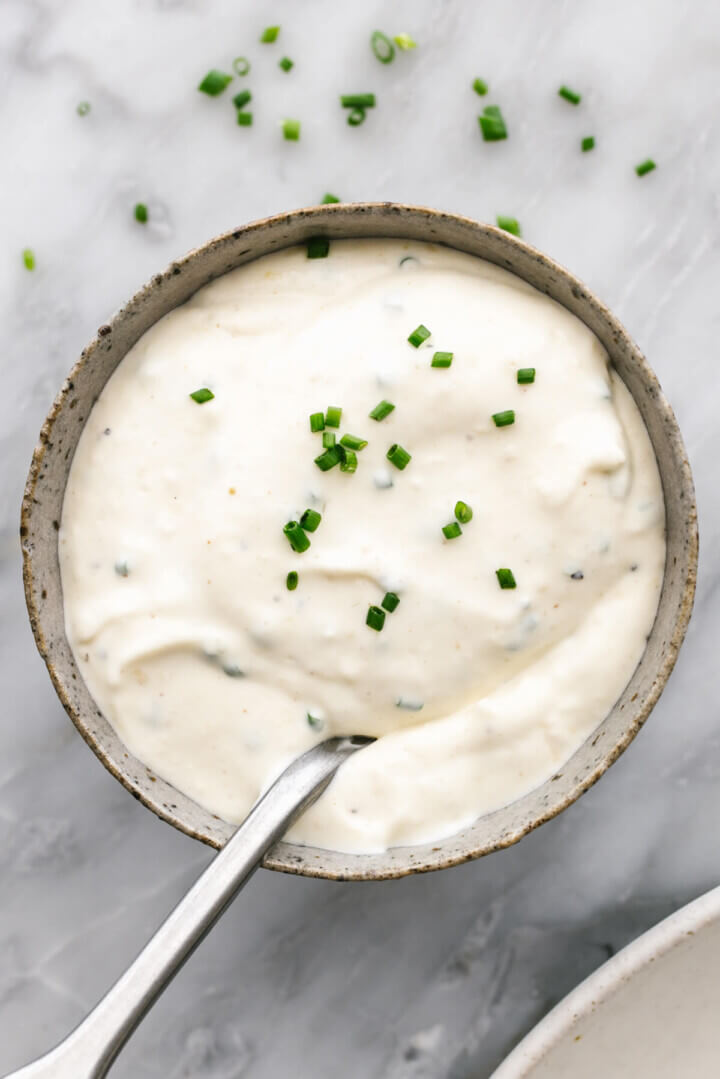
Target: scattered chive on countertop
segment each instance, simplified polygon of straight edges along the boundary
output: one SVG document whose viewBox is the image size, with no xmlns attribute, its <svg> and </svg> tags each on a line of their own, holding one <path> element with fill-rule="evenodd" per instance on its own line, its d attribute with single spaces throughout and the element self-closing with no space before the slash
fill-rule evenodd
<svg viewBox="0 0 720 1079">
<path fill-rule="evenodd" d="M 515 414 L 514 410 L 505 410 L 492 415 L 493 422 L 497 428 L 513 425 L 515 421 Z"/>
<path fill-rule="evenodd" d="M 496 220 L 497 226 L 501 229 L 515 236 L 520 237 L 521 235 L 521 227 L 517 219 L 513 217 L 502 215 L 497 215 Z"/>
<path fill-rule="evenodd" d="M 480 96 L 484 96 L 488 93 L 489 87 L 487 83 L 482 79 L 478 77 L 472 82 L 472 87 L 476 93 Z"/>
<path fill-rule="evenodd" d="M 343 108 L 360 108 L 362 109 L 375 107 L 376 103 L 376 97 L 374 93 L 358 93 L 350 94 L 340 95 L 340 101 Z"/>
<path fill-rule="evenodd" d="M 337 406 L 328 406 L 325 416 L 325 425 L 328 427 L 339 428 L 342 415 L 342 408 Z"/>
<path fill-rule="evenodd" d="M 293 591 L 297 588 L 299 581 L 299 577 L 297 571 L 291 571 L 287 574 L 286 581 L 286 587 L 288 591 Z"/>
<path fill-rule="evenodd" d="M 335 195 L 331 193 L 326 193 L 321 201 L 321 204 L 335 204 L 341 202 L 340 198 Z"/>
<path fill-rule="evenodd" d="M 291 70 L 295 63 L 288 57 L 283 57 L 278 63 L 278 65 L 283 71 L 288 72 Z"/>
<path fill-rule="evenodd" d="M 452 352 L 435 351 L 431 363 L 431 367 L 436 368 L 448 368 L 451 366 L 454 355 Z"/>
<path fill-rule="evenodd" d="M 635 171 L 638 176 L 641 177 L 652 171 L 657 167 L 655 161 L 649 158 L 635 166 Z"/>
<path fill-rule="evenodd" d="M 137 222 L 145 224 L 148 220 L 148 209 L 145 203 L 137 203 L 134 208 L 134 217 Z"/>
<path fill-rule="evenodd" d="M 380 607 L 372 605 L 368 609 L 366 620 L 366 624 L 371 628 L 379 632 L 383 629 L 386 615 L 384 610 Z"/>
<path fill-rule="evenodd" d="M 91 104 L 87 101 L 82 101 L 77 105 L 76 110 L 77 114 L 82 117 L 88 114 L 91 110 Z"/>
<path fill-rule="evenodd" d="M 282 123 L 284 139 L 291 141 L 298 141 L 300 137 L 301 124 L 299 120 L 293 119 L 287 119 Z"/>
<path fill-rule="evenodd" d="M 225 73 L 217 69 L 211 69 L 205 76 L 198 86 L 198 90 L 211 96 L 217 96 L 223 92 L 232 80 L 233 76 Z"/>
<path fill-rule="evenodd" d="M 305 531 L 297 521 L 290 521 L 284 526 L 283 531 L 289 542 L 293 550 L 298 553 L 302 553 L 310 547 L 310 540 Z"/>
<path fill-rule="evenodd" d="M 308 240 L 307 247 L 307 257 L 310 259 L 324 258 L 328 256 L 330 245 L 330 241 L 325 237 L 313 237 Z"/>
<path fill-rule="evenodd" d="M 459 523 L 456 520 L 442 527 L 443 536 L 449 540 L 456 538 L 462 535 L 462 530 Z"/>
<path fill-rule="evenodd" d="M 536 368 L 522 368 L 517 370 L 517 383 L 522 385 L 535 383 Z"/>
<path fill-rule="evenodd" d="M 235 58 L 232 65 L 235 74 L 241 77 L 247 75 L 251 68 L 250 62 L 247 58 L 239 56 Z"/>
<path fill-rule="evenodd" d="M 356 107 L 349 110 L 347 120 L 348 125 L 353 126 L 359 126 L 366 120 L 366 111 L 364 108 Z"/>
<path fill-rule="evenodd" d="M 29 248 L 25 248 L 22 253 L 23 263 L 27 271 L 32 271 L 35 269 L 36 263 L 34 252 Z"/>
<path fill-rule="evenodd" d="M 499 106 L 489 105 L 485 107 L 482 115 L 477 118 L 480 126 L 484 141 L 498 141 L 506 139 L 508 136 L 507 128 Z"/>
<path fill-rule="evenodd" d="M 389 37 L 380 31 L 374 31 L 371 37 L 371 48 L 376 58 L 381 62 L 385 64 L 389 63 L 394 59 L 395 53 L 395 49 L 393 44 Z"/>
<path fill-rule="evenodd" d="M 253 120 L 253 114 L 249 112 L 241 110 L 238 110 L 237 115 L 237 124 L 240 126 L 252 126 Z"/>
<path fill-rule="evenodd" d="M 417 44 L 413 38 L 407 33 L 399 33 L 401 34 L 395 35 L 393 39 L 395 43 L 401 50 L 405 51 L 413 49 L 417 47 Z"/>
<path fill-rule="evenodd" d="M 202 404 L 214 399 L 214 395 L 212 391 L 206 387 L 196 390 L 188 395 L 198 404 Z"/>
<path fill-rule="evenodd" d="M 507 568 L 501 568 L 496 570 L 497 579 L 501 589 L 513 589 L 517 587 L 514 575 L 511 569 Z"/>
<path fill-rule="evenodd" d="M 581 95 L 575 91 L 564 85 L 558 89 L 558 95 L 568 102 L 574 105 L 578 105 L 582 99 Z"/>
<path fill-rule="evenodd" d="M 299 522 L 302 528 L 307 532 L 315 532 L 322 520 L 322 515 L 314 509 L 308 508 L 302 514 Z"/>
<path fill-rule="evenodd" d="M 261 43 L 274 43 L 278 38 L 280 31 L 280 26 L 271 26 L 264 29 L 259 39 Z"/>
<path fill-rule="evenodd" d="M 426 328 L 422 323 L 407 337 L 410 344 L 417 348 L 426 340 L 431 336 L 431 331 Z"/>
<path fill-rule="evenodd" d="M 233 103 L 238 109 L 242 109 L 252 98 L 252 92 L 248 89 L 244 89 L 236 94 L 233 98 Z"/>
<path fill-rule="evenodd" d="M 455 505 L 454 511 L 457 521 L 463 524 L 469 523 L 473 517 L 473 512 L 471 507 L 465 501 L 458 500 Z"/>
<path fill-rule="evenodd" d="M 582 152 L 587 152 L 593 150 L 595 147 L 595 140 L 594 136 L 587 136 L 582 138 L 581 143 L 581 148 Z"/>
<path fill-rule="evenodd" d="M 325 426 L 325 418 L 322 412 L 311 413 L 309 417 L 310 429 L 312 433 L 315 433 L 323 431 Z"/>
<path fill-rule="evenodd" d="M 381 606 L 390 613 L 394 612 L 400 604 L 400 598 L 395 592 L 387 592 L 381 602 Z"/>
<path fill-rule="evenodd" d="M 395 405 L 386 400 L 382 400 L 373 408 L 369 414 L 369 417 L 378 422 L 383 420 L 395 409 Z"/>
<path fill-rule="evenodd" d="M 399 444 L 395 443 L 388 450 L 386 456 L 388 460 L 400 470 L 404 470 L 411 459 L 411 455 Z"/>
</svg>

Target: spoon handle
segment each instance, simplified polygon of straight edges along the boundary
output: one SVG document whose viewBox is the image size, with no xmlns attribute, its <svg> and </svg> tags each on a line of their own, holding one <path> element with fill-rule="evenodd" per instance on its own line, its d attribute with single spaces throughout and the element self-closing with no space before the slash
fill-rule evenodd
<svg viewBox="0 0 720 1079">
<path fill-rule="evenodd" d="M 5 1077 L 8 1079 L 103 1079 L 120 1050 L 163 990 L 236 896 L 270 848 L 325 789 L 342 761 L 373 739 L 357 738 L 331 738 L 298 757 L 276 780 L 228 842 L 156 932 L 141 953 L 89 1015 L 62 1044 L 41 1059 Z"/>
</svg>

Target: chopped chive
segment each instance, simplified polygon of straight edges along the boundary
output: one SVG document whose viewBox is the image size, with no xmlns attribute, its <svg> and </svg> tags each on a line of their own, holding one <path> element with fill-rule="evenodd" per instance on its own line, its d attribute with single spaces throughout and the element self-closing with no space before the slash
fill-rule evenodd
<svg viewBox="0 0 720 1079">
<path fill-rule="evenodd" d="M 313 434 L 324 430 L 325 422 L 324 416 L 322 412 L 317 412 L 309 415 L 310 430 Z"/>
<path fill-rule="evenodd" d="M 484 141 L 498 141 L 508 138 L 507 128 L 499 107 L 494 105 L 490 105 L 485 107 L 482 115 L 477 118 L 480 126 Z"/>
<path fill-rule="evenodd" d="M 508 568 L 501 568 L 496 570 L 497 579 L 501 589 L 514 589 L 517 587 L 513 572 Z"/>
<path fill-rule="evenodd" d="M 372 419 L 379 422 L 383 420 L 395 409 L 395 405 L 386 400 L 382 400 L 370 411 L 369 416 Z"/>
<path fill-rule="evenodd" d="M 387 452 L 386 458 L 400 470 L 404 470 L 411 459 L 411 456 L 403 447 L 396 443 L 391 446 Z"/>
<path fill-rule="evenodd" d="M 32 249 L 27 248 L 22 251 L 23 263 L 27 271 L 34 271 L 36 264 L 35 256 Z"/>
<path fill-rule="evenodd" d="M 385 64 L 389 63 L 394 59 L 395 53 L 395 49 L 391 40 L 383 33 L 379 31 L 375 31 L 371 36 L 371 48 L 376 58 L 381 62 Z"/>
<path fill-rule="evenodd" d="M 456 502 L 454 510 L 455 516 L 458 522 L 465 524 L 469 523 L 473 517 L 473 512 L 471 507 L 463 501 L 460 500 Z"/>
<path fill-rule="evenodd" d="M 263 31 L 259 39 L 261 43 L 273 43 L 277 40 L 280 30 L 280 26 L 270 26 Z"/>
<path fill-rule="evenodd" d="M 536 368 L 523 368 L 517 370 L 517 383 L 522 385 L 534 383 L 535 380 Z"/>
<path fill-rule="evenodd" d="M 212 69 L 206 75 L 198 86 L 198 90 L 212 96 L 217 96 L 223 92 L 232 80 L 233 76 L 216 69 Z"/>
<path fill-rule="evenodd" d="M 300 518 L 300 526 L 307 532 L 312 532 L 316 531 L 322 519 L 322 515 L 314 509 L 308 508 L 303 513 Z"/>
<path fill-rule="evenodd" d="M 635 171 L 638 176 L 641 177 L 652 171 L 657 167 L 655 161 L 649 158 L 635 166 Z"/>
<path fill-rule="evenodd" d="M 450 540 L 458 537 L 462 534 L 462 530 L 457 521 L 455 521 L 443 526 L 442 531 L 446 539 Z"/>
<path fill-rule="evenodd" d="M 390 613 L 394 612 L 400 603 L 400 598 L 395 592 L 387 592 L 381 602 L 381 606 Z"/>
<path fill-rule="evenodd" d="M 290 521 L 284 526 L 283 531 L 289 542 L 293 550 L 298 553 L 302 553 L 310 547 L 310 541 L 303 529 L 297 521 Z"/>
<path fill-rule="evenodd" d="M 237 113 L 237 124 L 241 126 L 252 126 L 253 120 L 253 114 L 247 111 L 239 110 Z"/>
<path fill-rule="evenodd" d="M 214 395 L 212 391 L 205 387 L 206 388 L 201 388 L 189 394 L 189 395 L 197 404 L 202 404 L 214 399 Z"/>
<path fill-rule="evenodd" d="M 347 94 L 339 96 L 343 108 L 368 108 L 375 107 L 376 103 L 376 97 L 374 93 L 360 93 L 356 94 Z"/>
<path fill-rule="evenodd" d="M 431 363 L 431 367 L 438 368 L 448 368 L 451 366 L 454 354 L 451 352 L 446 352 L 438 351 L 434 353 Z"/>
<path fill-rule="evenodd" d="M 408 340 L 416 349 L 426 340 L 431 336 L 431 331 L 426 328 L 422 323 L 408 336 Z"/>
<path fill-rule="evenodd" d="M 395 701 L 396 707 L 404 710 L 416 712 L 422 710 L 425 703 L 417 699 L 400 697 Z"/>
<path fill-rule="evenodd" d="M 324 450 L 324 452 L 314 459 L 314 462 L 321 471 L 328 471 L 340 463 L 342 457 L 339 446 L 335 445 Z"/>
<path fill-rule="evenodd" d="M 114 568 L 117 575 L 124 578 L 128 577 L 130 572 L 129 567 L 127 561 L 120 561 L 115 563 Z"/>
<path fill-rule="evenodd" d="M 326 193 L 321 201 L 321 204 L 335 204 L 341 202 L 340 198 L 335 195 L 331 193 Z"/>
<path fill-rule="evenodd" d="M 295 63 L 288 57 L 283 57 L 278 63 L 278 65 L 283 71 L 288 72 L 291 70 Z"/>
<path fill-rule="evenodd" d="M 251 68 L 250 62 L 244 57 L 238 57 L 234 59 L 232 66 L 236 74 L 241 77 L 247 75 Z"/>
<path fill-rule="evenodd" d="M 478 77 L 472 82 L 472 87 L 477 94 L 481 96 L 485 96 L 488 92 L 489 88 L 487 83 L 482 79 Z"/>
<path fill-rule="evenodd" d="M 366 112 L 364 108 L 359 107 L 355 107 L 348 112 L 347 121 L 348 125 L 353 126 L 360 126 L 364 121 L 366 117 Z"/>
<path fill-rule="evenodd" d="M 299 581 L 299 577 L 297 571 L 291 571 L 287 574 L 286 581 L 286 587 L 288 591 L 293 591 L 297 588 Z"/>
<path fill-rule="evenodd" d="M 492 415 L 493 421 L 498 428 L 512 425 L 515 421 L 515 414 L 514 410 L 506 410 Z"/>
<path fill-rule="evenodd" d="M 497 226 L 501 229 L 517 237 L 521 237 L 521 228 L 517 219 L 513 217 L 502 215 L 497 215 L 496 220 Z"/>
<path fill-rule="evenodd" d="M 77 105 L 76 110 L 77 114 L 81 117 L 87 115 L 91 111 L 91 107 L 90 103 L 86 101 L 82 101 Z"/>
<path fill-rule="evenodd" d="M 145 203 L 137 203 L 134 208 L 134 217 L 137 222 L 145 224 L 148 220 L 148 209 Z"/>
<path fill-rule="evenodd" d="M 238 109 L 242 109 L 252 98 L 252 94 L 250 90 L 246 89 L 241 91 L 233 97 L 233 103 Z"/>
<path fill-rule="evenodd" d="M 413 49 L 417 47 L 417 44 L 409 34 L 405 33 L 400 33 L 402 34 L 395 35 L 393 39 L 395 43 L 401 50 L 405 51 Z"/>
<path fill-rule="evenodd" d="M 330 241 L 325 237 L 313 237 L 308 240 L 307 247 L 307 257 L 310 259 L 324 258 L 328 256 L 330 245 Z"/>
<path fill-rule="evenodd" d="M 357 436 L 350 434 L 344 434 L 340 440 L 341 445 L 351 450 L 359 451 L 366 447 L 368 443 L 367 441 Z"/>
<path fill-rule="evenodd" d="M 323 431 L 322 438 L 322 444 L 324 448 L 330 448 L 336 445 L 336 436 L 334 432 L 328 431 Z"/>
<path fill-rule="evenodd" d="M 299 120 L 293 119 L 286 119 L 282 124 L 284 139 L 291 141 L 298 141 L 300 137 L 300 132 L 301 124 Z"/>
<path fill-rule="evenodd" d="M 558 95 L 560 96 L 568 102 L 574 105 L 578 105 L 581 101 L 581 95 L 575 91 L 564 85 L 558 89 Z"/>
<path fill-rule="evenodd" d="M 345 448 L 342 444 L 335 447 L 341 453 L 340 466 L 340 471 L 352 474 L 357 470 L 357 454 L 351 449 Z"/>
<path fill-rule="evenodd" d="M 593 150 L 595 146 L 595 140 L 594 136 L 588 136 L 581 139 L 581 148 L 582 152 L 587 152 Z"/>
<path fill-rule="evenodd" d="M 324 721 L 320 718 L 313 716 L 309 711 L 306 715 L 306 721 L 310 727 L 314 730 L 322 730 L 324 726 Z"/>
<path fill-rule="evenodd" d="M 328 406 L 325 417 L 325 425 L 328 427 L 339 428 L 342 414 L 342 408 L 335 406 Z"/>
<path fill-rule="evenodd" d="M 366 624 L 371 628 L 379 632 L 383 629 L 386 615 L 384 610 L 380 607 L 372 605 L 368 609 L 366 620 Z"/>
</svg>

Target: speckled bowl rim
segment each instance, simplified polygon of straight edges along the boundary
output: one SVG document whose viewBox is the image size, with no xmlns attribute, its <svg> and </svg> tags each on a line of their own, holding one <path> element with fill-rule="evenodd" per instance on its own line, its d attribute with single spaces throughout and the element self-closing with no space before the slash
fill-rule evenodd
<svg viewBox="0 0 720 1079">
<path fill-rule="evenodd" d="M 31 463 L 22 504 L 20 528 L 26 601 L 34 638 L 60 700 L 85 741 L 112 775 L 157 816 L 194 838 L 220 849 L 234 827 L 197 806 L 165 781 L 155 776 L 128 752 L 109 752 L 107 745 L 118 739 L 99 710 L 87 717 L 73 704 L 68 671 L 59 669 L 47 644 L 40 586 L 35 567 L 37 544 L 57 544 L 58 520 L 44 521 L 39 498 L 47 454 L 59 416 L 73 405 L 74 388 L 86 365 L 92 364 L 111 335 L 133 317 L 176 277 L 200 263 L 216 260 L 222 267 L 207 275 L 194 289 L 253 258 L 299 243 L 320 232 L 334 238 L 365 236 L 427 241 L 459 250 L 468 249 L 446 238 L 456 233 L 492 250 L 481 255 L 541 289 L 587 323 L 598 322 L 621 350 L 625 349 L 664 428 L 680 499 L 686 545 L 684 577 L 670 636 L 662 644 L 662 658 L 654 671 L 652 685 L 627 717 L 620 736 L 606 748 L 594 766 L 572 778 L 568 791 L 554 798 L 551 784 L 564 777 L 562 771 L 516 802 L 481 817 L 467 828 L 436 842 L 391 849 L 381 854 L 348 854 L 281 841 L 267 854 L 263 865 L 274 870 L 336 880 L 381 880 L 453 866 L 510 846 L 566 808 L 593 785 L 630 744 L 654 707 L 674 666 L 691 614 L 695 590 L 698 549 L 697 516 L 692 476 L 679 428 L 654 373 L 635 344 L 609 310 L 575 277 L 543 253 L 496 227 L 459 215 L 424 207 L 384 202 L 322 205 L 275 215 L 229 231 L 190 251 L 140 289 L 99 331 L 80 356 L 58 394 L 43 425 Z M 500 827 L 493 839 L 464 838 L 481 824 L 489 825 L 547 788 L 543 805 L 527 818 Z M 590 741 L 595 746 L 619 703 L 564 767 L 567 772 Z M 245 259 L 254 242 L 276 232 L 287 240 L 269 239 L 264 249 Z M 180 804 L 195 806 L 195 814 L 177 810 Z M 204 817 L 202 825 L 185 819 L 188 815 Z M 541 274 L 540 286 L 529 278 Z M 524 272 L 518 272 L 517 260 L 524 264 Z M 223 254 L 234 252 L 224 263 Z M 662 610 L 665 585 L 658 610 Z"/>
</svg>

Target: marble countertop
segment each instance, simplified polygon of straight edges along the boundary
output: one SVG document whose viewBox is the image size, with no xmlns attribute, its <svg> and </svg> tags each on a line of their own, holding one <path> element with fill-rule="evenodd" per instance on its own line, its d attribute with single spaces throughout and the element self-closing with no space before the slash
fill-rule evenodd
<svg viewBox="0 0 720 1079">
<path fill-rule="evenodd" d="M 720 9 L 701 1 L 621 0 L 487 0 L 396 0 L 395 4 L 228 0 L 138 0 L 113 6 L 92 0 L 3 0 L 0 48 L 4 171 L 0 256 L 1 323 L 0 619 L 3 707 L 0 742 L 0 1075 L 60 1040 L 120 972 L 211 856 L 209 851 L 154 819 L 101 768 L 64 716 L 33 644 L 24 608 L 17 533 L 20 496 L 37 431 L 59 383 L 94 330 L 153 272 L 214 233 L 276 211 L 316 202 L 329 190 L 348 200 L 391 199 L 431 205 L 490 221 L 499 213 L 518 216 L 526 238 L 576 272 L 615 310 L 646 352 L 676 410 L 695 470 L 703 548 L 698 598 L 690 633 L 672 680 L 646 729 L 600 784 L 568 811 L 506 852 L 453 870 L 394 882 L 349 886 L 260 872 L 138 1031 L 112 1072 L 121 1079 L 273 1079 L 280 1075 L 393 1079 L 484 1079 L 518 1038 L 584 975 L 661 916 L 719 881 L 716 826 L 720 813 L 720 731 L 716 718 L 720 505 L 717 494 L 720 435 L 717 374 L 720 156 L 718 152 Z M 237 54 L 250 56 L 253 99 L 254 127 L 238 128 L 228 99 L 207 99 L 194 88 L 210 66 L 226 68 Z M 509 124 L 507 143 L 483 144 L 476 125 L 480 102 L 469 87 L 476 74 L 486 79 Z M 383 67 L 368 50 L 369 33 L 377 28 L 413 33 L 420 46 Z M 361 128 L 347 127 L 336 94 L 374 89 L 379 105 Z M 278 124 L 287 115 L 303 121 L 300 143 L 284 142 Z M 258 45 L 259 30 L 270 22 L 283 26 L 277 45 Z M 584 92 L 578 109 L 556 97 L 561 82 Z M 651 155 L 657 171 L 639 180 L 633 166 Z M 150 206 L 147 227 L 132 220 L 137 200 Z M 36 251 L 37 269 L 28 274 L 20 256 L 26 246 Z M 578 140 L 589 133 L 598 139 L 594 153 L 580 154 Z M 296 61 L 288 75 L 276 66 L 282 54 Z"/>
</svg>

